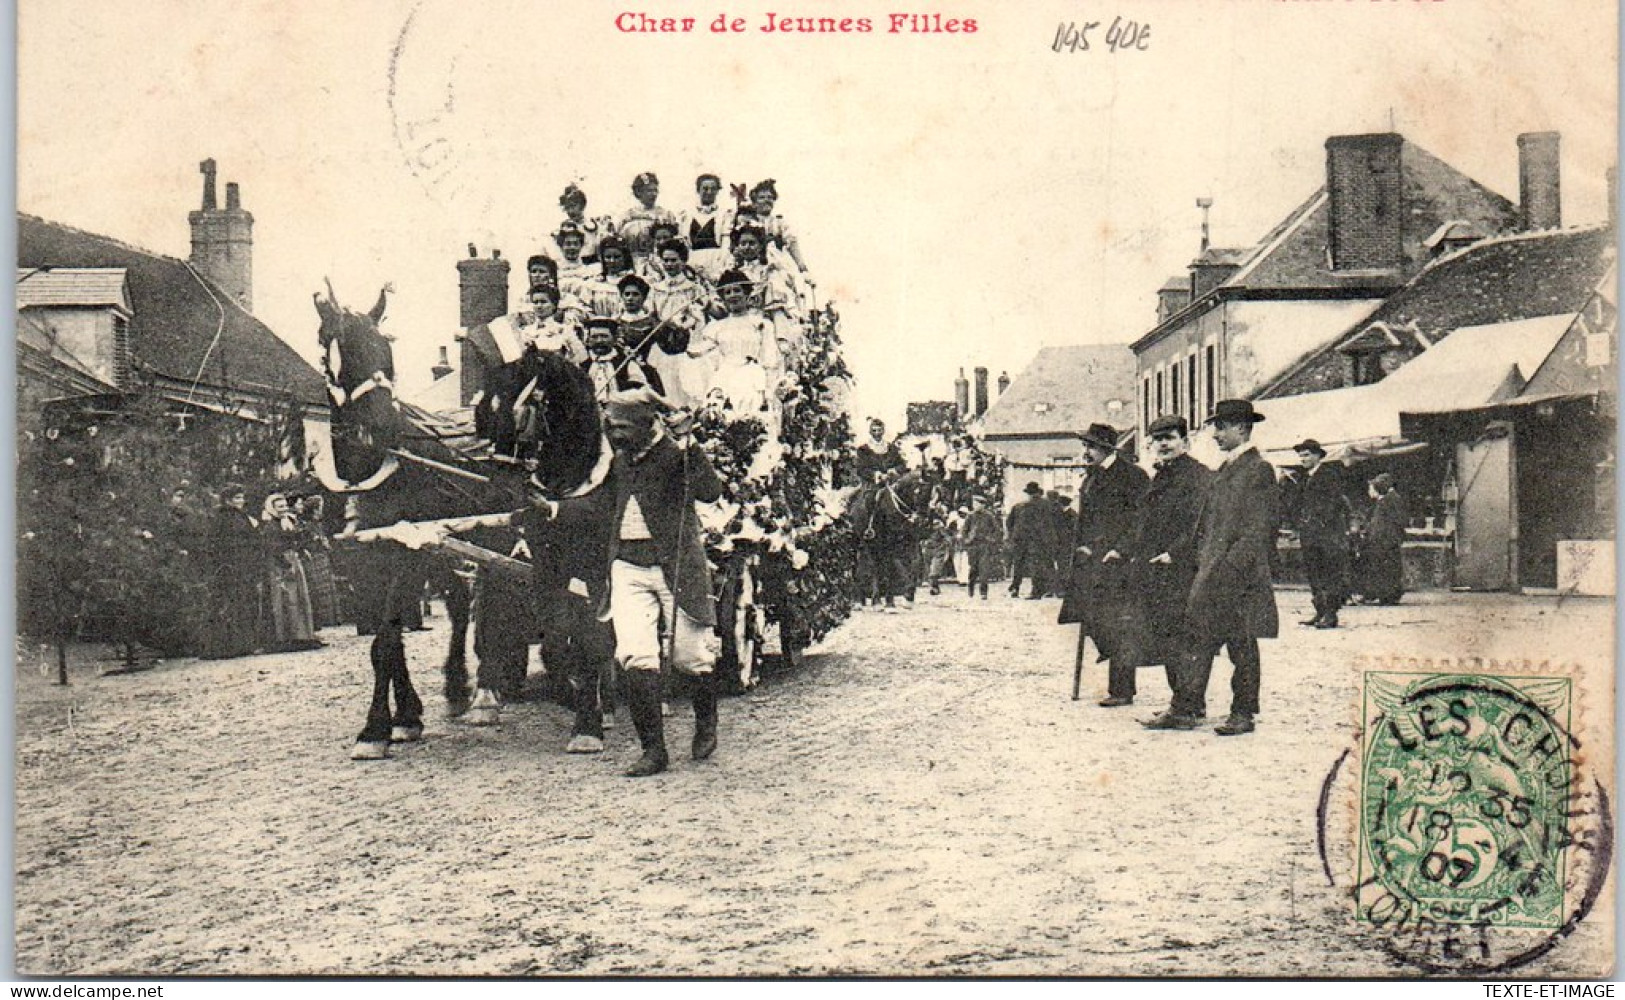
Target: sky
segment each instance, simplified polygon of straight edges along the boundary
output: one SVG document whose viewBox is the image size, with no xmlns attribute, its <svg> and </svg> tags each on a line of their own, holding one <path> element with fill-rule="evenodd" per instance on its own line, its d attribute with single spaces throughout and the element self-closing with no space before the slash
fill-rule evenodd
<svg viewBox="0 0 1625 1000">
<path fill-rule="evenodd" d="M 836 304 L 856 382 L 853 415 L 900 421 L 907 401 L 951 398 L 955 372 L 979 365 L 1016 377 L 1041 346 L 1131 341 L 1153 325 L 1156 289 L 1195 256 L 1201 231 L 1196 197 L 1211 197 L 1214 244 L 1248 246 L 1323 183 L 1328 135 L 1394 130 L 1516 201 L 1518 132 L 1561 131 L 1565 223 L 1601 222 L 1606 212 L 1604 171 L 1616 162 L 1616 8 L 1605 0 L 1011 0 L 887 6 L 879 0 L 681 2 L 377 0 L 367 2 L 23 0 L 19 9 L 18 208 L 183 258 L 201 190 L 198 162 L 212 156 L 254 216 L 255 313 L 309 359 L 317 356 L 311 295 L 329 278 L 344 301 L 365 308 L 385 281 L 398 289 L 388 317 L 404 396 L 427 384 L 436 352 L 457 334 L 457 262 L 471 243 L 522 264 L 560 219 L 556 197 L 573 180 L 589 193 L 589 212 L 618 215 L 632 205 L 631 177 L 656 171 L 667 208 L 688 204 L 698 172 L 746 184 L 773 177 L 823 298 Z M 791 35 L 757 30 L 767 15 L 869 18 L 870 33 Z M 887 15 L 899 9 L 976 20 L 975 33 L 889 33 Z M 620 33 L 617 14 L 696 19 L 690 33 Z M 1139 47 L 1111 51 L 1105 38 L 1114 19 L 1150 27 Z M 1053 51 L 1058 32 L 1091 23 L 1088 51 Z M 744 33 L 709 32 L 718 13 L 746 21 Z"/>
</svg>

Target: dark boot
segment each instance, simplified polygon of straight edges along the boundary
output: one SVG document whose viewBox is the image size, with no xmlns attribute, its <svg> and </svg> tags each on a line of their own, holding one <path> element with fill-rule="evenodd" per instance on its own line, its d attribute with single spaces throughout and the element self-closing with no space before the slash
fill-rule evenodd
<svg viewBox="0 0 1625 1000">
<path fill-rule="evenodd" d="M 625 774 L 630 777 L 642 777 L 661 773 L 667 769 L 669 761 L 664 739 L 661 705 L 662 688 L 660 672 L 630 669 L 626 674 L 628 693 L 628 707 L 642 747 L 642 755 Z"/>
<path fill-rule="evenodd" d="M 717 746 L 718 711 L 717 690 L 717 677 L 714 671 L 692 679 L 693 687 L 692 701 L 695 723 L 691 754 L 693 760 L 702 761 L 711 757 Z"/>
</svg>

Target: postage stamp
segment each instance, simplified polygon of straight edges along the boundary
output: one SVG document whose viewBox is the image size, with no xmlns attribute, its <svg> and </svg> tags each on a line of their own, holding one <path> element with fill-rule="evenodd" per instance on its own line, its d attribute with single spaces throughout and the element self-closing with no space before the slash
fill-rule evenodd
<svg viewBox="0 0 1625 1000">
<path fill-rule="evenodd" d="M 1465 662 L 1430 670 L 1366 670 L 1361 677 L 1360 708 L 1363 726 L 1356 776 L 1355 918 L 1384 937 L 1384 947 L 1396 956 L 1432 971 L 1464 974 L 1515 967 L 1545 952 L 1583 920 L 1599 894 L 1611 860 L 1613 826 L 1604 786 L 1591 775 L 1576 729 L 1576 680 L 1560 672 L 1511 673 L 1477 669 Z"/>
</svg>

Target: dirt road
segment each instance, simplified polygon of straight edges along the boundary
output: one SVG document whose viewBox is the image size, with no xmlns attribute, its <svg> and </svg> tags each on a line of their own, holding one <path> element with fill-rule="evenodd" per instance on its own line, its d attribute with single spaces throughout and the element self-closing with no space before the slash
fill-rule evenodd
<svg viewBox="0 0 1625 1000">
<path fill-rule="evenodd" d="M 16 940 L 19 971 L 37 975 L 430 974 L 448 976 L 579 974 L 1405 975 L 1350 915 L 1345 869 L 1329 887 L 1317 849 L 1316 802 L 1325 775 L 1353 739 L 1356 653 L 1548 655 L 1557 647 L 1606 669 L 1610 603 L 1432 595 L 1416 606 L 1349 610 L 1338 633 L 1297 628 L 1308 594 L 1282 592 L 1283 639 L 1265 645 L 1261 728 L 1248 738 L 1144 731 L 1137 723 L 1167 703 L 1160 670 L 1142 670 L 1140 705 L 1103 710 L 1104 669 L 1091 665 L 1082 702 L 1068 700 L 1072 631 L 1054 626 L 1055 601 L 967 601 L 958 590 L 896 615 L 861 611 L 795 673 L 722 705 L 722 748 L 713 760 L 639 782 L 621 777 L 636 744 L 624 711 L 602 757 L 564 756 L 569 716 L 557 705 L 514 705 L 497 729 L 476 729 L 446 720 L 434 669 L 444 628 L 408 637 L 430 720 L 426 739 L 380 764 L 348 761 L 370 687 L 364 640 L 329 630 L 326 650 L 221 662 L 175 661 L 126 677 L 83 672 L 64 690 L 26 661 L 18 671 Z M 1545 978 L 1599 973 L 1591 959 L 1612 937 L 1611 917 L 1601 912 L 1527 973 Z M 1346 869 L 1345 816 L 1333 820 L 1331 867 Z M 1228 705 L 1228 666 L 1220 662 L 1209 701 L 1215 715 Z M 685 750 L 691 722 L 683 705 L 668 723 L 673 747 Z"/>
</svg>

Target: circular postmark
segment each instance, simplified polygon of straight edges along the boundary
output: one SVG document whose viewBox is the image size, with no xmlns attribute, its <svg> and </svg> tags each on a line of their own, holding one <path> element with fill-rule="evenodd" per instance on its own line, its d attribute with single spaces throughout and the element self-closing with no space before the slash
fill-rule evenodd
<svg viewBox="0 0 1625 1000">
<path fill-rule="evenodd" d="M 1404 675 L 1372 672 L 1365 675 L 1362 750 L 1357 769 L 1345 769 L 1346 753 L 1327 776 L 1320 802 L 1321 853 L 1329 880 L 1333 870 L 1326 850 L 1328 805 L 1335 784 L 1352 785 L 1355 817 L 1352 897 L 1357 921 L 1389 955 L 1406 964 L 1434 974 L 1470 976 L 1511 970 L 1545 955 L 1581 926 L 1603 890 L 1612 858 L 1613 822 L 1605 788 L 1589 775 L 1572 724 L 1572 690 L 1569 678 L 1450 674 Z"/>
</svg>

